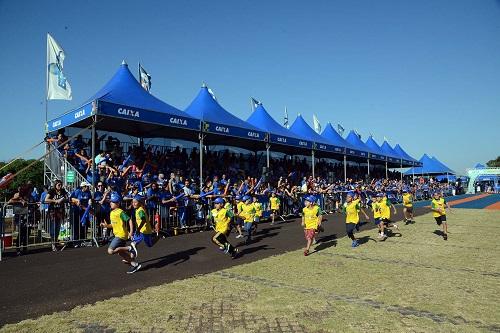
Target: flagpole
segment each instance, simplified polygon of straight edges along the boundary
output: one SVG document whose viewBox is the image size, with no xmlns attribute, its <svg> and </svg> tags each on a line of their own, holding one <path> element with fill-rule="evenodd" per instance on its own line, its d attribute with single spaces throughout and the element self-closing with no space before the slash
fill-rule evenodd
<svg viewBox="0 0 500 333">
<path fill-rule="evenodd" d="M 45 98 L 44 96 L 45 102 L 45 116 L 44 131 L 46 137 L 48 134 L 48 128 L 47 124 L 48 120 L 48 68 L 48 60 L 49 62 L 48 56 L 49 52 L 48 37 L 49 33 L 47 31 L 47 34 L 46 39 L 47 37 L 46 46 L 46 63 L 45 67 L 46 77 L 46 85 Z M 48 185 L 48 183 L 46 177 L 47 169 L 46 165 L 46 161 L 47 157 L 45 157 L 44 164 L 44 185 Z M 45 156 L 47 153 L 47 143 L 45 143 Z"/>
</svg>

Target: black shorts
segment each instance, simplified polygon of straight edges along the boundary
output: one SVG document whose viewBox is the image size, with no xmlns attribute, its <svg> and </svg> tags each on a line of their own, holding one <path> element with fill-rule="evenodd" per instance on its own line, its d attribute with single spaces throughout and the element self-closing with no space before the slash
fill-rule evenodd
<svg viewBox="0 0 500 333">
<path fill-rule="evenodd" d="M 441 225 L 442 223 L 447 221 L 446 219 L 446 215 L 441 215 L 443 216 L 435 217 L 435 218 L 437 225 Z"/>
<path fill-rule="evenodd" d="M 405 208 L 407 213 L 413 213 L 413 207 L 403 207 Z"/>
<path fill-rule="evenodd" d="M 346 232 L 349 236 L 349 234 L 353 234 L 356 229 L 357 224 L 355 223 L 346 223 Z"/>
</svg>

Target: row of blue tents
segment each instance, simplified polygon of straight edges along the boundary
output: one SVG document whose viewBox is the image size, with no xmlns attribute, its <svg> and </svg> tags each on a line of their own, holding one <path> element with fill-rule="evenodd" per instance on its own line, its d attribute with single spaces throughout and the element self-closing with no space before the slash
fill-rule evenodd
<svg viewBox="0 0 500 333">
<path fill-rule="evenodd" d="M 381 146 L 370 136 L 364 143 L 355 132 L 351 131 L 345 139 L 328 123 L 321 134 L 316 133 L 299 114 L 289 129 L 283 127 L 271 117 L 262 104 L 258 105 L 246 121 L 240 119 L 223 108 L 205 85 L 188 107 L 182 111 L 162 101 L 145 90 L 134 77 L 124 61 L 109 82 L 81 106 L 50 121 L 46 125 L 48 133 L 67 127 L 85 128 L 94 125 L 95 129 L 126 134 L 144 138 L 167 137 L 193 141 L 204 140 L 204 144 L 220 144 L 249 149 L 253 151 L 268 149 L 294 155 L 308 155 L 313 151 L 314 156 L 336 158 L 344 156 L 354 161 L 384 164 L 394 168 L 404 167 L 425 168 L 428 159 L 418 161 L 405 152 L 398 143 L 392 148 L 385 140 Z"/>
<path fill-rule="evenodd" d="M 454 175 L 457 173 L 451 169 L 444 164 L 435 157 L 431 157 L 426 154 L 424 154 L 419 161 L 421 164 L 421 166 L 413 167 L 409 169 L 405 172 L 405 175 Z"/>
</svg>

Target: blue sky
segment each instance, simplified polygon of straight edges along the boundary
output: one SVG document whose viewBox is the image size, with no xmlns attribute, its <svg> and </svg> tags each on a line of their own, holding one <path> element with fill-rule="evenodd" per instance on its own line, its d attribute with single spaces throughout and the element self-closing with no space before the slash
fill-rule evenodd
<svg viewBox="0 0 500 333">
<path fill-rule="evenodd" d="M 491 0 L 477 1 L 301 1 L 87 1 L 83 2 L 55 1 L 0 1 L 0 73 L 1 142 L 0 160 L 8 160 L 41 140 L 43 136 L 45 81 L 46 33 L 50 32 L 66 52 L 65 73 L 73 89 L 73 101 L 49 101 L 49 119 L 78 106 L 101 87 L 115 72 L 124 58 L 135 73 L 139 60 L 153 77 L 152 94 L 183 111 L 197 94 L 202 82 L 207 82 L 224 108 L 243 119 L 250 115 L 250 95 L 261 100 L 268 111 L 281 122 L 286 105 L 292 121 L 299 112 L 312 124 L 312 114 L 316 113 L 321 122 L 341 123 L 346 129 L 357 129 L 364 141 L 371 132 L 379 144 L 387 137 L 392 145 L 398 143 L 417 159 L 424 153 L 435 156 L 460 173 L 477 162 L 484 162 L 500 154 L 500 2 Z"/>
</svg>

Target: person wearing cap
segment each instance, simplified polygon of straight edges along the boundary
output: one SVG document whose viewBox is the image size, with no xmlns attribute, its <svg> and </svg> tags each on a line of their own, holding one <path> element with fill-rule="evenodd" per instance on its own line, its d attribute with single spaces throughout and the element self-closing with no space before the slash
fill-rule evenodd
<svg viewBox="0 0 500 333">
<path fill-rule="evenodd" d="M 322 217 L 320 209 L 318 205 L 316 205 L 316 199 L 313 195 L 309 195 L 304 198 L 305 207 L 302 210 L 302 217 L 301 224 L 304 229 L 304 233 L 306 241 L 306 247 L 304 250 L 304 256 L 308 256 L 311 245 L 315 242 L 315 237 L 317 230 L 321 227 Z"/>
<path fill-rule="evenodd" d="M 273 225 L 275 221 L 275 217 L 278 215 L 279 216 L 280 203 L 280 199 L 276 196 L 276 192 L 272 190 L 270 199 L 269 199 L 271 215 L 271 225 Z"/>
<path fill-rule="evenodd" d="M 212 242 L 218 246 L 222 250 L 227 254 L 231 255 L 232 259 L 236 258 L 239 252 L 228 240 L 227 237 L 229 235 L 231 228 L 230 224 L 233 216 L 232 212 L 224 207 L 224 199 L 219 197 L 214 200 L 215 208 L 209 212 L 208 218 L 213 220 L 213 226 L 215 233 L 212 238 Z"/>
<path fill-rule="evenodd" d="M 253 226 L 253 232 L 255 233 L 257 229 L 258 225 L 259 222 L 263 215 L 263 212 L 262 203 L 259 202 L 257 196 L 255 196 L 251 199 L 253 199 L 253 203 L 255 210 L 255 214 Z"/>
<path fill-rule="evenodd" d="M 405 224 L 410 224 L 413 220 L 413 197 L 412 193 L 409 192 L 407 188 L 403 188 L 403 193 L 402 197 L 403 201 L 403 206 L 404 220 Z"/>
<path fill-rule="evenodd" d="M 119 254 L 124 262 L 129 264 L 131 267 L 127 273 L 132 274 L 136 272 L 141 268 L 141 264 L 137 263 L 134 259 L 137 254 L 134 247 L 130 246 L 127 246 L 127 240 L 132 237 L 133 223 L 129 216 L 120 207 L 121 198 L 118 193 L 113 192 L 110 197 L 110 204 L 111 208 L 110 217 L 110 225 L 103 221 L 100 226 L 107 228 L 112 228 L 113 230 L 114 237 L 109 244 L 107 252 L 110 255 Z"/>
<path fill-rule="evenodd" d="M 84 215 L 86 210 L 89 205 L 89 202 L 91 198 L 91 194 L 90 189 L 91 184 L 86 181 L 80 183 L 80 188 L 76 189 L 71 193 L 69 198 L 72 205 L 71 207 L 72 213 L 72 237 L 75 247 L 78 246 L 78 242 L 87 238 L 87 228 L 90 225 L 89 214 Z M 84 217 L 86 218 L 82 221 L 80 220 Z"/>
<path fill-rule="evenodd" d="M 358 242 L 354 235 L 354 233 L 356 226 L 359 222 L 359 212 L 361 211 L 364 215 L 366 219 L 370 219 L 369 218 L 365 211 L 361 207 L 359 198 L 354 200 L 355 194 L 351 191 L 347 193 L 346 201 L 343 206 L 343 211 L 346 215 L 346 232 L 348 236 L 352 241 L 352 248 L 359 246 Z"/>
<path fill-rule="evenodd" d="M 388 237 L 385 234 L 384 228 L 384 224 L 381 220 L 381 206 L 380 208 L 381 193 L 377 193 L 377 194 L 372 196 L 371 208 L 373 213 L 374 221 L 375 224 L 378 228 L 379 234 L 378 238 L 384 238 Z"/>
<path fill-rule="evenodd" d="M 448 228 L 447 221 L 446 212 L 445 208 L 450 208 L 448 204 L 439 191 L 433 193 L 433 198 L 431 204 L 431 209 L 433 212 L 433 216 L 438 226 L 442 226 L 443 239 L 447 241 L 448 235 Z"/>
<path fill-rule="evenodd" d="M 132 201 L 132 205 L 134 210 L 135 220 L 135 231 L 130 245 L 134 250 L 137 257 L 138 252 L 136 246 L 144 240 L 144 244 L 148 247 L 152 247 L 155 243 L 155 239 L 153 235 L 153 226 L 146 211 L 145 211 L 143 203 L 144 199 L 141 195 L 136 195 Z"/>
<path fill-rule="evenodd" d="M 44 200 L 44 202 L 48 204 L 48 215 L 50 223 L 49 230 L 52 242 L 52 251 L 57 251 L 57 244 L 62 222 L 64 221 L 65 211 L 65 207 L 64 203 L 68 201 L 68 193 L 64 188 L 61 180 L 57 179 L 54 184 L 53 188 L 49 190 Z"/>
<path fill-rule="evenodd" d="M 242 238 L 243 236 L 242 226 L 244 225 L 243 219 L 239 216 L 239 214 L 242 210 L 243 203 L 242 198 L 239 194 L 235 196 L 236 206 L 236 214 L 234 218 L 234 220 L 238 234 L 235 238 Z"/>
<path fill-rule="evenodd" d="M 255 207 L 252 202 L 252 198 L 248 195 L 245 195 L 242 199 L 244 203 L 241 206 L 241 211 L 238 211 L 238 213 L 239 217 L 243 220 L 244 224 L 244 228 L 246 233 L 246 242 L 248 243 L 251 241 L 252 227 L 254 220 L 254 219 L 256 212 Z"/>
<path fill-rule="evenodd" d="M 399 228 L 397 224 L 392 222 L 391 219 L 391 206 L 393 209 L 393 213 L 397 215 L 397 211 L 396 208 L 388 197 L 386 192 L 381 192 L 380 197 L 381 195 L 380 202 L 381 219 L 384 224 L 385 224 L 385 228 L 395 227 L 398 231 L 400 229 Z"/>
</svg>

